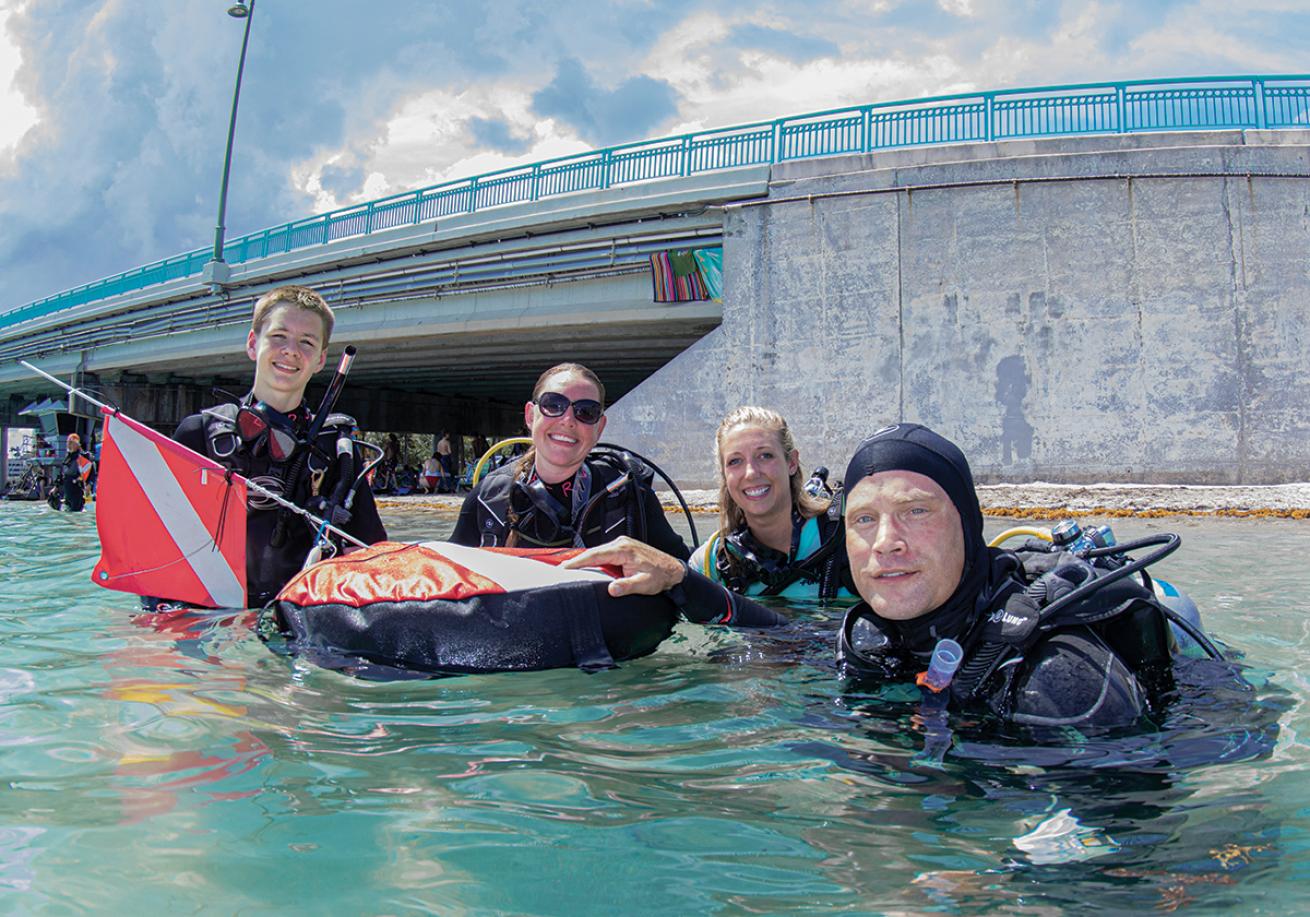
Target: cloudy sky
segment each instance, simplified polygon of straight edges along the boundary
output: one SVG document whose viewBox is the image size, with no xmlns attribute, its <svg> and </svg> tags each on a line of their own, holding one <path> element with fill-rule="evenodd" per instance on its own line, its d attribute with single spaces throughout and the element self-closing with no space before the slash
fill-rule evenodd
<svg viewBox="0 0 1310 917">
<path fill-rule="evenodd" d="M 1168 76 L 1304 72 L 1310 59 L 1310 0 L 812 0 L 808 3 L 723 0 L 371 0 L 258 0 L 241 100 L 227 221 L 229 237 L 386 194 L 599 146 L 846 105 L 983 89 Z M 0 0 L 0 310 L 173 254 L 211 245 L 225 137 L 243 25 L 224 14 L 232 0 Z"/>
</svg>

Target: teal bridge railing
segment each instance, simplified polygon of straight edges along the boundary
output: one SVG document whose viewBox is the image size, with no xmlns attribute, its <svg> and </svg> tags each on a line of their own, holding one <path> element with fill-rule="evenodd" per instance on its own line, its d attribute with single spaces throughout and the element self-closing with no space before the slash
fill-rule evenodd
<svg viewBox="0 0 1310 917">
<path fill-rule="evenodd" d="M 1064 135 L 1227 129 L 1310 128 L 1310 75 L 1265 75 L 1129 81 L 1004 90 L 862 105 L 609 147 L 447 182 L 324 213 L 231 239 L 224 246 L 224 259 L 232 265 L 423 221 L 587 190 L 791 160 L 926 145 Z M 96 300 L 200 274 L 212 250 L 197 249 L 52 295 L 0 314 L 0 328 Z"/>
</svg>

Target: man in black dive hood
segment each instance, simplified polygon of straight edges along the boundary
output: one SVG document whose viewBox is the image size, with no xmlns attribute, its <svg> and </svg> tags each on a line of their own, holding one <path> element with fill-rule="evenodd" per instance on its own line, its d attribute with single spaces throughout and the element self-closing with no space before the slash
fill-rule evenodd
<svg viewBox="0 0 1310 917">
<path fill-rule="evenodd" d="M 1137 580 L 1126 578 L 1091 592 L 1085 599 L 1057 606 L 1054 601 L 1100 575 L 1089 563 L 1064 552 L 1043 552 L 1031 557 L 988 547 L 983 537 L 983 519 L 969 466 L 959 447 L 920 424 L 897 424 L 875 432 L 858 447 L 844 476 L 846 539 L 853 580 L 863 602 L 849 611 L 839 637 L 838 657 L 844 676 L 861 681 L 906 681 L 926 669 L 939 640 L 952 639 L 962 646 L 964 661 L 947 689 L 952 707 L 977 707 L 1016 722 L 1037 725 L 1126 725 L 1147 715 L 1171 686 L 1172 637 L 1153 594 Z M 1059 615 L 1043 616 L 1046 607 L 1059 610 Z"/>
</svg>

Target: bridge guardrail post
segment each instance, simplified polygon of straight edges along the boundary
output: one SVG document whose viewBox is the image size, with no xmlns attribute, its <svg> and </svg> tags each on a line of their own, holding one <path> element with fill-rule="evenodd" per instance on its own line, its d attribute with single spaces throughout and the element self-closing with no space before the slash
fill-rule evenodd
<svg viewBox="0 0 1310 917">
<path fill-rule="evenodd" d="M 1265 129 L 1267 126 L 1267 117 L 1264 81 L 1259 79 L 1252 80 L 1257 123 L 1257 129 Z"/>
<path fill-rule="evenodd" d="M 478 180 L 476 176 L 469 180 L 468 195 L 468 201 L 466 211 L 470 213 L 475 212 L 477 204 Z"/>
<path fill-rule="evenodd" d="M 1124 132 L 1127 130 L 1126 123 L 1126 114 L 1125 87 L 1121 84 L 1115 84 L 1116 98 L 1116 113 L 1117 123 L 1115 129 L 1120 132 Z"/>
<path fill-rule="evenodd" d="M 995 140 L 994 111 L 994 103 L 995 101 L 993 93 L 985 93 L 984 98 L 985 137 L 988 142 Z"/>
</svg>

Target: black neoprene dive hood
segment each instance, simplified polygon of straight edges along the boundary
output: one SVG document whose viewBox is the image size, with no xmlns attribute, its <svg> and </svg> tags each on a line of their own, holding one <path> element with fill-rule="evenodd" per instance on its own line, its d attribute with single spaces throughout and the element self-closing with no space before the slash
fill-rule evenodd
<svg viewBox="0 0 1310 917">
<path fill-rule="evenodd" d="M 923 474 L 939 485 L 951 500 L 959 513 L 964 537 L 965 561 L 961 583 L 946 606 L 953 606 L 968 593 L 976 594 L 984 579 L 987 564 L 982 515 L 969 465 L 962 451 L 953 443 L 926 427 L 912 423 L 901 423 L 882 428 L 865 439 L 857 448 L 848 465 L 843 480 L 844 493 L 847 498 L 863 478 L 879 472 L 900 470 Z"/>
<path fill-rule="evenodd" d="M 959 512 L 965 535 L 966 548 L 982 539 L 983 519 L 970 467 L 961 450 L 953 443 L 928 428 L 918 424 L 903 423 L 882 428 L 864 440 L 851 458 L 844 476 L 844 492 L 848 495 L 861 479 L 878 472 L 901 470 L 925 475 L 942 487 Z"/>
</svg>

